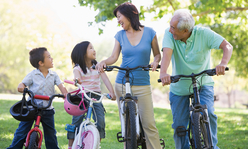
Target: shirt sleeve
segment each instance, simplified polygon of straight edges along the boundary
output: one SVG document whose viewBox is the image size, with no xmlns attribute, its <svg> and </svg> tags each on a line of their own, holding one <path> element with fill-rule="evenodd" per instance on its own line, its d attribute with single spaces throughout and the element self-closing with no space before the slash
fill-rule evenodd
<svg viewBox="0 0 248 149">
<path fill-rule="evenodd" d="M 119 33 L 118 31 L 114 37 L 120 44 L 121 42 L 121 31 L 119 31 Z"/>
<path fill-rule="evenodd" d="M 163 40 L 162 45 L 162 50 L 163 52 L 163 48 L 169 48 L 173 50 L 174 50 L 174 39 L 172 35 L 169 31 L 169 29 L 168 27 L 165 31 Z"/>
<path fill-rule="evenodd" d="M 204 34 L 206 38 L 207 36 L 207 43 L 209 48 L 212 49 L 219 49 L 220 44 L 223 42 L 224 38 L 220 35 L 213 31 L 207 28 L 207 29 L 204 30 Z"/>
<path fill-rule="evenodd" d="M 26 85 L 27 86 L 29 86 L 33 84 L 32 75 L 33 70 L 32 72 L 28 73 L 22 81 L 22 83 Z"/>
<path fill-rule="evenodd" d="M 54 78 L 55 76 L 54 82 L 55 80 L 54 84 L 58 86 L 58 85 L 62 83 L 62 82 L 56 72 L 54 72 Z"/>
</svg>

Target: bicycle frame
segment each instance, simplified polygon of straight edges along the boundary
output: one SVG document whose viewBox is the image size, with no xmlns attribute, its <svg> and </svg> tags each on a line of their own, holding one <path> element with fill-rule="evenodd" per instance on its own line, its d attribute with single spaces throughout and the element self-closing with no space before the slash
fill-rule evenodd
<svg viewBox="0 0 248 149">
<path fill-rule="evenodd" d="M 192 77 L 193 89 L 194 97 L 193 95 L 192 102 L 189 108 L 190 114 L 190 123 L 191 123 L 194 124 L 193 121 L 193 113 L 195 112 L 199 112 L 203 115 L 207 115 L 202 117 L 205 119 L 203 119 L 205 124 L 206 124 L 209 134 L 208 138 L 210 143 L 211 143 L 210 145 L 211 149 L 213 146 L 211 130 L 209 118 L 208 113 L 207 105 L 201 105 L 200 102 L 199 90 L 198 89 L 196 80 L 198 80 L 194 77 Z M 190 139 L 190 132 L 188 134 Z M 189 123 L 189 128 L 190 126 L 190 125 Z M 192 127 L 191 129 L 193 129 Z"/>
<path fill-rule="evenodd" d="M 43 134 L 41 130 L 39 128 L 40 122 L 42 115 L 42 110 L 47 109 L 51 104 L 55 96 L 56 97 L 63 97 L 65 96 L 60 94 L 56 94 L 54 95 L 50 96 L 52 97 L 40 95 L 36 95 L 32 97 L 31 98 L 31 102 L 34 107 L 37 108 L 38 111 L 38 115 L 37 115 L 35 123 L 34 128 L 33 128 L 28 132 L 25 144 L 25 148 L 28 148 L 30 141 L 31 138 L 30 137 L 32 133 L 33 132 L 37 132 L 39 134 L 38 139 L 38 149 L 41 149 L 42 142 L 43 138 Z M 43 107 L 41 107 L 37 105 L 34 103 L 34 99 L 48 100 L 49 102 L 47 106 Z"/>
<path fill-rule="evenodd" d="M 93 103 L 98 103 L 102 102 L 103 97 L 106 96 L 108 99 L 108 94 L 106 93 L 101 94 L 93 91 L 86 88 L 83 88 L 79 83 L 78 85 L 77 81 L 75 82 L 67 80 L 64 80 L 65 83 L 70 83 L 68 84 L 76 85 L 79 89 L 80 92 L 78 93 L 81 93 L 88 99 L 90 103 L 87 113 L 86 119 L 80 124 L 79 131 L 78 131 L 79 133 L 77 134 L 77 130 L 75 132 L 75 139 L 72 147 L 78 146 L 76 147 L 82 147 L 81 144 L 82 146 L 83 139 L 77 139 L 77 135 L 78 135 L 79 135 L 79 137 L 83 137 L 81 135 L 82 129 L 85 129 L 84 133 L 85 132 L 89 131 L 88 130 L 87 126 L 93 125 L 97 131 L 98 135 L 97 133 L 96 139 L 99 141 L 95 147 L 98 148 L 98 147 L 100 143 L 100 138 L 99 133 L 95 125 L 97 121 L 95 123 L 90 121 L 92 113 L 93 107 Z M 100 98 L 99 100 L 94 100 L 94 99 L 89 97 L 86 93 L 85 90 L 92 93 L 97 95 L 101 97 Z M 76 140 L 78 141 L 75 141 Z"/>
<path fill-rule="evenodd" d="M 195 125 L 193 119 L 194 119 L 193 116 L 194 113 L 199 113 L 202 115 L 203 123 L 205 124 L 207 131 L 206 129 L 207 136 L 206 136 L 208 141 L 207 144 L 210 143 L 210 148 L 213 148 L 212 136 L 211 131 L 210 123 L 208 114 L 207 105 L 201 105 L 200 102 L 200 98 L 198 89 L 197 84 L 197 76 L 199 76 L 203 74 L 208 74 L 206 75 L 212 76 L 216 75 L 216 70 L 214 69 L 207 69 L 209 70 L 205 70 L 197 74 L 192 73 L 191 75 L 180 75 L 172 76 L 170 77 L 171 81 L 171 83 L 175 83 L 179 81 L 181 77 L 191 78 L 192 79 L 193 89 L 193 99 L 191 96 L 191 103 L 189 108 L 190 114 L 190 118 L 189 123 L 190 121 L 189 128 L 188 130 L 187 130 L 182 126 L 179 126 L 177 129 L 178 136 L 184 136 L 184 134 L 188 131 L 188 136 L 190 141 L 191 145 L 192 146 L 197 146 L 196 143 L 197 143 L 194 139 L 194 135 L 197 135 L 194 133 L 192 133 L 193 142 L 191 140 L 190 134 L 190 127 L 194 125 Z M 225 71 L 227 71 L 230 69 L 227 67 L 226 66 Z M 194 128 L 191 128 L 193 131 L 193 132 L 195 131 Z M 157 82 L 161 82 L 160 78 Z M 183 128 L 183 130 L 180 129 Z M 205 141 L 204 139 L 203 141 Z M 193 145 L 192 144 L 193 143 L 194 143 Z"/>
<path fill-rule="evenodd" d="M 120 114 L 121 128 L 121 132 L 118 132 L 117 135 L 117 140 L 120 142 L 127 142 L 128 139 L 126 135 L 127 135 L 126 132 L 126 111 L 127 105 L 130 101 L 131 102 L 135 103 L 135 111 L 136 135 L 136 139 L 139 138 L 137 141 L 137 147 L 141 145 L 143 147 L 141 148 L 146 148 L 144 134 L 143 136 L 144 131 L 141 135 L 142 130 L 142 125 L 139 116 L 138 106 L 137 101 L 138 101 L 137 97 L 132 95 L 130 82 L 129 75 L 131 71 L 140 68 L 142 68 L 143 71 L 149 71 L 151 67 L 150 65 L 145 65 L 147 66 L 139 66 L 132 68 L 126 67 L 124 68 L 116 66 L 107 66 L 105 69 L 105 71 L 112 71 L 114 67 L 120 70 L 124 70 L 125 72 L 125 77 L 124 75 L 125 81 L 125 93 L 124 97 L 120 97 Z M 164 147 L 164 140 L 162 139 L 159 140 L 163 143 L 159 143 L 162 145 L 163 145 L 163 149 Z M 159 66 L 156 68 L 160 68 L 160 64 Z M 121 133 L 121 136 L 118 135 Z M 141 136 L 143 137 L 141 139 L 140 135 Z"/>
<path fill-rule="evenodd" d="M 125 85 L 126 93 L 124 99 L 122 98 L 120 99 L 121 111 L 122 112 L 121 115 L 121 127 L 122 137 L 125 138 L 126 138 L 125 122 L 125 118 L 124 118 L 126 113 L 124 109 L 125 109 L 126 105 L 126 102 L 136 101 L 133 103 L 135 103 L 136 111 L 135 110 L 136 118 L 136 134 L 138 138 L 139 136 L 140 131 L 139 122 L 138 106 L 137 101 L 138 101 L 137 97 L 133 96 L 132 95 L 131 91 L 131 87 L 129 79 L 129 71 L 130 70 L 126 71 L 125 78 L 126 80 Z"/>
</svg>

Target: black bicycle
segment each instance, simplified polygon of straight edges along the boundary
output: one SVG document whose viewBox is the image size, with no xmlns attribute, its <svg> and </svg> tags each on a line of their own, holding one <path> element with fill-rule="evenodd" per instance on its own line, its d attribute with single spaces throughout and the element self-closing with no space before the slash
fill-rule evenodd
<svg viewBox="0 0 248 149">
<path fill-rule="evenodd" d="M 188 135 L 190 142 L 191 148 L 194 149 L 213 149 L 212 137 L 211 132 L 210 124 L 208 115 L 207 106 L 208 105 L 204 105 L 200 104 L 200 100 L 198 86 L 197 87 L 198 83 L 197 77 L 206 74 L 209 76 L 213 76 L 216 75 L 216 69 L 209 69 L 201 72 L 197 74 L 192 73 L 191 75 L 178 75 L 172 76 L 170 77 L 171 81 L 171 83 L 175 83 L 179 81 L 182 78 L 191 78 L 193 87 L 193 94 L 189 96 L 191 101 L 190 104 L 189 109 L 190 113 L 188 129 L 186 130 L 185 126 L 180 126 L 176 128 L 177 135 L 180 136 L 185 136 L 188 131 Z M 225 71 L 227 71 L 230 69 L 226 66 Z M 158 82 L 161 82 L 160 78 L 159 80 L 158 78 Z"/>
<path fill-rule="evenodd" d="M 124 68 L 116 66 L 105 66 L 107 67 L 103 69 L 106 71 L 112 71 L 115 67 L 115 69 L 124 70 L 125 72 L 125 77 L 124 75 L 125 80 L 125 84 L 126 92 L 124 97 L 120 97 L 121 115 L 120 113 L 121 119 L 121 132 L 117 132 L 117 140 L 120 142 L 126 142 L 126 149 L 137 149 L 143 148 L 141 149 L 146 149 L 146 142 L 144 133 L 138 111 L 137 103 L 138 99 L 137 97 L 132 95 L 131 91 L 130 74 L 133 70 L 137 70 L 138 71 L 137 69 L 141 68 L 141 71 L 149 71 L 151 67 L 150 65 L 145 65 L 147 66 L 139 66 L 132 68 L 126 67 Z M 161 144 L 163 148 L 165 147 L 164 140 L 160 139 Z M 157 67 L 160 68 L 160 66 Z"/>
</svg>

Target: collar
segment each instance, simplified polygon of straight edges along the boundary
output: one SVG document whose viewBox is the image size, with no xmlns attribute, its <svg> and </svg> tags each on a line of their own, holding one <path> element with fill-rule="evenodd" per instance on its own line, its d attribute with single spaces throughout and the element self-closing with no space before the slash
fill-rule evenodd
<svg viewBox="0 0 248 149">
<path fill-rule="evenodd" d="M 39 69 L 35 69 L 34 72 L 35 75 L 43 75 L 41 71 Z M 49 68 L 48 71 L 48 76 L 49 74 L 52 75 L 54 74 L 53 71 L 52 72 Z"/>
<path fill-rule="evenodd" d="M 194 27 L 190 36 L 186 41 L 186 43 L 191 42 L 192 43 L 194 41 L 195 31 L 196 33 L 195 29 L 197 28 Z"/>
</svg>

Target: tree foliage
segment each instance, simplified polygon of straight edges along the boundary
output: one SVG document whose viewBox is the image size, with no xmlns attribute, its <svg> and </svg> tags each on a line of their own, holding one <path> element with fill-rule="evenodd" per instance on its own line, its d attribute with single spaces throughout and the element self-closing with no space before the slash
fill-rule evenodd
<svg viewBox="0 0 248 149">
<path fill-rule="evenodd" d="M 65 31 L 65 27 L 55 23 L 54 22 L 53 18 L 47 18 L 44 13 L 48 13 L 52 17 L 52 13 L 48 10 L 44 11 L 44 7 L 36 0 L 27 0 L 23 1 L 15 0 L 2 0 L 0 3 L 0 52 L 1 57 L 0 62 L 0 92 L 6 92 L 15 93 L 17 86 L 22 80 L 30 71 L 34 69 L 29 62 L 29 51 L 34 48 L 39 47 L 46 47 L 50 53 L 53 58 L 54 69 L 58 74 L 62 80 L 71 74 L 70 68 L 71 64 L 69 57 L 66 52 L 67 49 L 71 51 L 71 47 L 68 48 L 68 43 L 73 39 L 67 33 L 63 32 L 60 35 L 57 31 L 58 29 L 63 27 Z M 67 38 L 60 38 L 64 36 Z M 67 39 L 64 41 L 61 39 Z"/>
<path fill-rule="evenodd" d="M 151 13 L 155 14 L 154 18 L 159 19 L 168 14 L 172 14 L 176 10 L 182 8 L 189 9 L 195 19 L 197 25 L 207 26 L 214 30 L 225 38 L 232 44 L 234 48 L 232 57 L 230 63 L 235 69 L 239 76 L 247 78 L 248 66 L 248 48 L 247 44 L 248 34 L 248 0 L 153 0 L 153 4 L 149 6 L 140 6 L 140 18 L 145 19 L 145 13 Z M 105 22 L 114 18 L 113 11 L 118 5 L 122 3 L 128 1 L 122 0 L 79 0 L 80 6 L 85 6 L 92 7 L 100 12 L 95 16 L 95 22 L 104 26 Z M 212 54 L 215 62 L 219 61 L 222 54 L 222 50 L 213 50 Z M 101 31 L 105 28 L 101 26 L 99 30 Z M 131 0 L 127 2 L 132 2 Z"/>
</svg>

